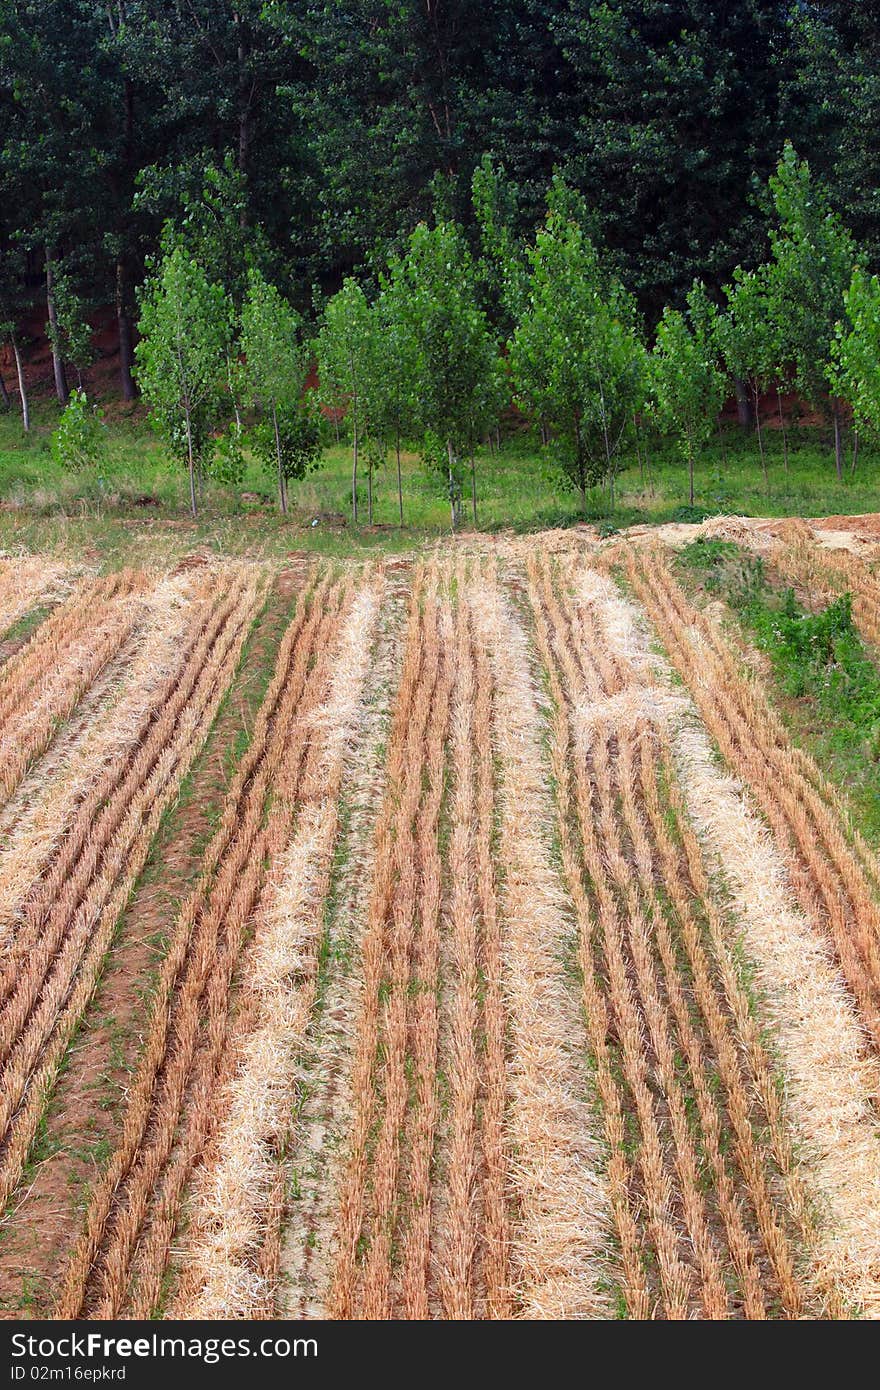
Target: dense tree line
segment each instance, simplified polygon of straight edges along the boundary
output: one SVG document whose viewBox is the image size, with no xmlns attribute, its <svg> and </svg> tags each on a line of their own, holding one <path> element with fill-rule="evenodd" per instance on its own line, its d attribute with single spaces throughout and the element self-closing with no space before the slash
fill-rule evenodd
<svg viewBox="0 0 880 1390">
<path fill-rule="evenodd" d="M 545 188 L 558 172 L 591 209 L 589 231 L 651 325 L 668 302 L 681 309 L 695 275 L 716 295 L 738 266 L 755 267 L 767 256 L 767 180 L 788 137 L 828 189 L 831 203 L 871 257 L 880 249 L 880 169 L 873 134 L 880 109 L 880 18 L 873 7 L 830 3 L 674 4 L 659 0 L 430 0 L 394 5 L 378 0 L 301 5 L 265 0 L 23 0 L 0 13 L 0 320 L 13 338 L 24 308 L 42 292 L 55 353 L 55 382 L 62 399 L 90 356 L 84 317 L 94 305 L 116 304 L 121 350 L 121 390 L 132 395 L 134 297 L 167 218 L 187 223 L 218 263 L 206 268 L 240 304 L 247 276 L 245 249 L 302 313 L 354 269 L 382 266 L 426 217 L 461 224 L 473 245 L 472 179 L 484 153 L 505 168 L 516 194 L 511 211 L 515 235 L 530 237 L 542 217 Z"/>
<path fill-rule="evenodd" d="M 360 485 L 366 480 L 367 521 L 373 522 L 373 472 L 395 451 L 400 522 L 404 520 L 400 443 L 407 440 L 441 481 L 457 528 L 468 488 L 474 524 L 478 523 L 477 455 L 513 405 L 531 425 L 557 478 L 577 491 L 585 515 L 591 488 L 604 487 L 612 510 L 620 459 L 635 452 L 645 473 L 653 442 L 662 434 L 676 441 L 687 468 L 690 504 L 695 502 L 695 459 L 715 428 L 723 401 L 735 391 L 752 414 L 765 481 L 769 482 L 761 419 L 762 396 L 775 387 L 787 468 L 787 440 L 780 395 L 791 390 L 833 425 L 834 457 L 839 481 L 849 432 L 855 469 L 859 430 L 880 433 L 880 281 L 865 269 L 867 256 L 788 141 L 768 185 L 767 257 L 752 269 L 738 265 L 719 293 L 695 278 L 680 305 L 668 304 L 650 329 L 632 292 L 618 276 L 612 254 L 593 240 L 593 211 L 576 189 L 556 174 L 546 192 L 543 216 L 529 237 L 516 231 L 517 190 L 486 155 L 472 177 L 473 238 L 451 217 L 419 222 L 402 245 L 359 276 L 348 275 L 310 323 L 265 275 L 247 245 L 234 257 L 225 224 L 191 217 L 164 226 L 162 250 L 141 290 L 136 373 L 157 430 L 188 469 L 192 513 L 206 475 L 235 485 L 244 475 L 244 446 L 250 443 L 277 480 L 280 508 L 286 513 L 289 484 L 318 462 L 322 420 L 346 424 L 351 446 L 351 520 L 359 522 Z M 61 420 L 67 446 L 88 459 L 91 420 L 78 391 Z"/>
</svg>

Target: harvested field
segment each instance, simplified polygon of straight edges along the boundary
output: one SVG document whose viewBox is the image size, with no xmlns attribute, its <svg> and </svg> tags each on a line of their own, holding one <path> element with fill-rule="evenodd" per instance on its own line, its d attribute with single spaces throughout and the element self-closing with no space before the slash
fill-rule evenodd
<svg viewBox="0 0 880 1390">
<path fill-rule="evenodd" d="M 506 1319 L 875 1317 L 880 1313 L 880 863 L 822 770 L 790 738 L 756 672 L 709 609 L 696 608 L 677 580 L 670 549 L 648 535 L 612 545 L 560 532 L 542 543 L 459 544 L 406 563 L 301 562 L 285 571 L 247 562 L 69 577 L 40 560 L 3 561 L 0 602 L 47 610 L 0 670 L 0 1157 L 5 1213 L 0 1241 L 0 1305 L 7 1315 L 70 1318 Z M 822 593 L 853 592 L 856 621 L 873 644 L 880 591 L 867 563 L 798 534 L 757 543 L 781 573 Z M 78 1146 L 92 1138 L 88 1174 Z"/>
</svg>

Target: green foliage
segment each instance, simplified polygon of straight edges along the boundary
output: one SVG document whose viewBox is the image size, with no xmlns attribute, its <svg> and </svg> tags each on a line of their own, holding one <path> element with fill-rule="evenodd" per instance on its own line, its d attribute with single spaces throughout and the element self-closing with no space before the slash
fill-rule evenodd
<svg viewBox="0 0 880 1390">
<path fill-rule="evenodd" d="M 679 567 L 695 576 L 707 593 L 717 596 L 724 595 L 737 608 L 747 607 L 757 594 L 766 587 L 766 576 L 762 558 L 743 551 L 735 543 L 716 538 L 699 537 L 679 551 L 676 561 Z"/>
<path fill-rule="evenodd" d="M 510 345 L 510 364 L 518 403 L 553 433 L 555 455 L 563 477 L 580 491 L 582 509 L 586 506 L 586 488 L 605 474 L 613 479 L 614 461 L 626 424 L 642 399 L 644 355 L 634 331 L 634 306 L 621 284 L 602 267 L 595 246 L 572 214 L 577 210 L 561 185 L 555 185 L 548 218 L 528 253 L 531 273 L 526 304 Z"/>
<path fill-rule="evenodd" d="M 406 312 L 405 287 L 398 262 L 392 265 L 390 273 L 380 279 L 380 294 L 374 309 L 374 332 L 376 336 L 376 350 L 371 359 L 373 367 L 369 374 L 366 410 L 371 434 L 389 447 L 401 438 L 418 432 L 417 363 L 415 342 L 410 333 Z"/>
<path fill-rule="evenodd" d="M 751 385 L 755 394 L 767 388 L 780 368 L 779 344 L 771 306 L 767 267 L 747 273 L 737 266 L 731 284 L 725 287 L 728 310 L 715 319 L 716 340 L 729 375 Z"/>
<path fill-rule="evenodd" d="M 676 562 L 685 575 L 705 592 L 724 599 L 761 650 L 768 655 L 785 712 L 834 778 L 855 796 L 867 829 L 880 833 L 880 671 L 862 641 L 853 621 L 850 595 L 845 593 L 817 611 L 806 610 L 790 588 L 778 590 L 763 562 L 732 543 L 702 539 L 680 551 Z"/>
<path fill-rule="evenodd" d="M 397 288 L 398 323 L 412 346 L 412 376 L 414 419 L 420 434 L 430 432 L 443 440 L 447 451 L 449 488 L 453 525 L 458 521 L 457 459 L 471 456 L 484 434 L 496 422 L 504 396 L 502 364 L 484 312 L 478 307 L 473 261 L 457 226 L 442 222 L 432 229 L 421 223 L 410 236 L 405 256 L 392 262 L 390 275 Z"/>
<path fill-rule="evenodd" d="M 243 449 L 243 437 L 237 423 L 233 422 L 230 428 L 212 443 L 212 450 L 209 458 L 205 460 L 212 479 L 226 487 L 238 487 L 243 480 L 246 472 L 246 462 Z"/>
<path fill-rule="evenodd" d="M 687 311 L 683 312 L 667 307 L 659 324 L 651 365 L 651 383 L 655 413 L 661 426 L 676 436 L 688 462 L 691 506 L 694 502 L 694 451 L 709 439 L 724 397 L 724 381 L 716 362 L 714 325 L 716 314 L 702 284 L 696 281 L 687 298 Z"/>
<path fill-rule="evenodd" d="M 166 256 L 147 283 L 141 296 L 140 339 L 136 349 L 138 382 L 151 410 L 151 419 L 176 457 L 185 457 L 189 468 L 192 511 L 196 510 L 195 475 L 197 466 L 203 466 L 210 449 L 210 434 L 216 420 L 222 396 L 230 333 L 230 308 L 222 287 L 209 282 L 201 266 L 178 245 Z"/>
<path fill-rule="evenodd" d="M 317 413 L 308 401 L 279 409 L 277 416 L 277 438 L 272 420 L 262 420 L 252 433 L 255 452 L 267 473 L 276 476 L 279 466 L 285 482 L 302 480 L 319 462 L 321 451 L 321 436 Z"/>
<path fill-rule="evenodd" d="M 869 276 L 856 267 L 844 298 L 844 319 L 837 324 L 836 337 L 832 345 L 833 362 L 830 374 L 832 389 L 851 403 L 855 418 L 860 427 L 880 432 L 880 279 L 875 275 Z"/>
<path fill-rule="evenodd" d="M 76 291 L 68 277 L 60 277 L 55 280 L 52 291 L 57 315 L 57 333 L 53 332 L 51 323 L 46 323 L 46 331 L 49 339 L 57 348 L 62 358 L 82 373 L 93 360 L 92 334 L 86 315 L 86 307 L 82 298 Z"/>
<path fill-rule="evenodd" d="M 94 466 L 100 461 L 106 446 L 106 428 L 102 414 L 97 406 L 90 406 L 83 390 L 74 389 L 62 413 L 58 426 L 52 433 L 51 442 L 52 457 L 60 467 L 77 471 Z"/>
<path fill-rule="evenodd" d="M 771 257 L 768 274 L 770 316 L 777 338 L 777 368 L 790 368 L 794 387 L 811 403 L 818 406 L 826 400 L 831 380 L 832 343 L 845 309 L 844 295 L 851 282 L 856 255 L 852 237 L 832 210 L 826 192 L 813 181 L 807 161 L 800 161 L 788 141 L 776 173 L 769 181 L 777 219 L 770 229 Z"/>
<path fill-rule="evenodd" d="M 528 265 L 525 244 L 516 234 L 517 210 L 517 191 L 506 178 L 503 166 L 496 168 L 490 156 L 485 154 L 472 177 L 472 195 L 474 212 L 479 230 L 481 253 L 477 268 L 488 310 L 494 322 L 502 324 L 506 331 L 511 331 L 525 310 L 528 296 Z"/>
<path fill-rule="evenodd" d="M 339 291 L 326 303 L 316 345 L 320 391 L 323 403 L 349 420 L 356 435 L 364 432 L 366 395 L 375 370 L 377 348 L 376 321 L 363 289 L 355 277 L 347 277 Z"/>
<path fill-rule="evenodd" d="M 299 402 L 303 392 L 309 364 L 307 348 L 302 341 L 302 322 L 300 317 L 280 294 L 274 285 L 269 284 L 257 269 L 251 268 L 248 273 L 247 292 L 241 309 L 239 347 L 245 359 L 245 372 L 249 398 L 267 409 L 274 405 L 283 409 Z"/>
<path fill-rule="evenodd" d="M 248 274 L 247 292 L 241 311 L 239 347 L 245 358 L 243 375 L 248 398 L 264 417 L 256 432 L 258 450 L 265 462 L 267 446 L 277 476 L 281 509 L 287 511 L 286 481 L 304 476 L 319 445 L 318 427 L 302 403 L 309 363 L 308 352 L 302 340 L 300 317 L 258 270 L 252 267 Z"/>
</svg>

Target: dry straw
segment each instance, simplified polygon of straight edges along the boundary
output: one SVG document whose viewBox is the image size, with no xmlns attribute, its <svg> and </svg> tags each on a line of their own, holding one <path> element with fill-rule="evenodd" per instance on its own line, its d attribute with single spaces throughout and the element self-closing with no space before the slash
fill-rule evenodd
<svg viewBox="0 0 880 1390">
<path fill-rule="evenodd" d="M 26 906 L 26 916 L 2 971 L 3 1005 L 0 1015 L 0 1055 L 3 1059 L 2 1148 L 0 1175 L 5 1201 L 19 1177 L 49 1090 L 78 1021 L 91 996 L 120 913 L 141 870 L 160 819 L 205 738 L 216 708 L 234 669 L 257 598 L 256 580 L 239 586 L 220 611 L 226 613 L 211 649 L 196 641 L 176 688 L 188 692 L 175 729 L 174 687 L 165 693 L 171 697 L 152 710 L 150 736 L 135 750 L 120 779 L 118 769 L 101 779 L 69 828 L 50 869 Z"/>
<path fill-rule="evenodd" d="M 333 658 L 333 674 L 327 697 L 309 719 L 315 739 L 312 765 L 300 801 L 293 835 L 273 875 L 243 974 L 246 998 L 239 1005 L 254 1026 L 239 1040 L 233 1078 L 217 1099 L 221 1118 L 214 1146 L 214 1161 L 201 1171 L 194 1196 L 192 1224 L 184 1243 L 189 1276 L 176 1308 L 180 1316 L 206 1318 L 254 1317 L 275 1301 L 263 1254 L 279 1234 L 266 1226 L 280 1214 L 273 1199 L 298 1083 L 298 1066 L 308 1044 L 308 1030 L 318 979 L 318 951 L 339 823 L 339 797 L 348 751 L 356 726 L 384 584 L 367 578 L 344 620 Z"/>
<path fill-rule="evenodd" d="M 285 839 L 291 804 L 304 764 L 307 739 L 295 716 L 313 707 L 325 685 L 328 647 L 338 619 L 344 589 L 337 585 L 328 595 L 326 581 L 312 597 L 307 618 L 301 610 L 281 648 L 274 678 L 257 719 L 251 743 L 226 798 L 220 824 L 203 858 L 201 879 L 175 925 L 156 995 L 140 1068 L 131 1092 L 123 1137 L 92 1197 L 85 1236 L 68 1267 L 61 1307 L 87 1307 L 97 1316 L 116 1316 L 126 1305 L 133 1316 L 148 1316 L 159 1297 L 184 1185 L 210 1131 L 213 1093 L 231 1064 L 226 1045 L 232 979 L 248 923 L 264 883 L 264 859 Z M 274 783 L 275 796 L 266 803 Z"/>
<path fill-rule="evenodd" d="M 477 639 L 487 653 L 493 679 L 495 751 L 499 763 L 498 848 L 505 873 L 500 888 L 505 992 L 510 1022 L 511 1052 L 507 1074 L 511 1095 L 509 1138 L 515 1157 L 512 1176 L 519 1214 L 511 1234 L 511 1272 L 522 1317 L 532 1318 L 604 1316 L 609 1310 L 601 1285 L 609 1223 L 609 1195 L 599 1174 L 599 1145 L 582 1097 L 585 1083 L 578 1061 L 577 1021 L 564 974 L 563 960 L 571 927 L 570 909 L 551 852 L 553 811 L 542 744 L 545 733 L 525 632 L 496 582 L 474 584 L 471 602 Z"/>
</svg>

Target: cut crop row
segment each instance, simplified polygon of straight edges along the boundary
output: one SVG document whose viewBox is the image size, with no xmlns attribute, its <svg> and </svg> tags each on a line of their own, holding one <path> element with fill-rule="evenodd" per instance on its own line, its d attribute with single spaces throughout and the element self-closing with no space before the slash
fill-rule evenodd
<svg viewBox="0 0 880 1390">
<path fill-rule="evenodd" d="M 162 581 L 150 595 L 143 628 L 128 642 L 129 658 L 104 681 L 100 681 L 53 742 L 51 751 L 42 757 L 0 814 L 0 949 L 8 944 L 19 926 L 27 893 L 47 867 L 79 809 L 97 783 L 112 768 L 123 767 L 142 734 L 151 712 L 167 691 L 167 684 L 179 668 L 194 618 L 204 600 L 204 576 L 196 584 L 175 578 Z M 93 694 L 98 696 L 95 709 L 88 707 Z"/>
<path fill-rule="evenodd" d="M 327 1312 L 334 1317 L 453 1318 L 580 1315 L 597 1305 L 598 1276 L 586 1266 L 597 1239 L 584 1214 L 590 1150 L 589 1116 L 577 1097 L 584 1080 L 565 1030 L 565 968 L 560 956 L 568 924 L 547 830 L 548 807 L 539 710 L 532 687 L 526 639 L 491 569 L 473 560 L 440 573 L 436 565 L 417 572 L 412 593 L 406 650 L 387 751 L 388 783 L 376 828 L 370 908 L 361 947 L 362 992 L 352 1075 L 353 1118 L 347 1160 L 339 1184 L 334 1269 Z"/>
<path fill-rule="evenodd" d="M 585 1014 L 609 1149 L 608 1182 L 619 1242 L 623 1295 L 632 1316 L 763 1317 L 777 1303 L 786 1316 L 799 1316 L 805 1304 L 793 1254 L 800 1213 L 779 1190 L 779 1173 L 790 1165 L 767 1061 L 720 927 L 720 916 L 692 829 L 686 819 L 651 686 L 612 650 L 571 574 L 558 575 L 546 561 L 530 563 L 529 595 L 555 710 L 552 745 L 562 857 L 578 920 Z"/>
<path fill-rule="evenodd" d="M 59 723 L 63 722 L 109 661 L 118 653 L 140 617 L 140 605 L 134 601 L 148 583 L 143 575 L 125 572 L 87 584 L 42 624 L 26 647 L 4 667 L 0 681 L 0 807 L 7 801 L 34 758 L 45 749 Z"/>
<path fill-rule="evenodd" d="M 19 1178 L 48 1094 L 76 1026 L 92 994 L 119 917 L 142 867 L 160 820 L 202 744 L 234 669 L 259 600 L 260 581 L 240 576 L 226 594 L 200 605 L 179 665 L 142 718 L 141 739 L 133 742 L 123 766 L 109 768 L 82 802 L 46 868 L 25 900 L 18 932 L 0 968 L 0 1145 L 0 1186 L 5 1203 Z"/>
<path fill-rule="evenodd" d="M 12 627 L 49 596 L 63 578 L 66 567 L 60 563 L 47 560 L 41 557 L 26 557 L 0 562 L 0 639 L 4 638 Z"/>
<path fill-rule="evenodd" d="M 880 1048 L 880 912 L 875 894 L 876 878 L 872 858 L 858 839 L 850 844 L 840 821 L 837 795 L 805 752 L 792 748 L 779 718 L 756 681 L 747 679 L 717 626 L 688 602 L 659 553 L 640 553 L 629 558 L 630 576 L 674 664 L 690 687 L 703 719 L 729 764 L 749 786 L 788 859 L 791 876 L 801 906 L 809 920 L 825 926 L 875 1047 Z"/>
<path fill-rule="evenodd" d="M 275 673 L 256 720 L 253 736 L 226 797 L 219 825 L 203 857 L 200 879 L 174 925 L 158 985 L 140 1066 L 132 1086 L 121 1139 L 93 1193 L 83 1234 L 64 1276 L 57 1310 L 61 1316 L 149 1316 L 158 1305 L 183 1192 L 193 1165 L 208 1139 L 217 1089 L 227 1078 L 232 1061 L 227 1045 L 233 978 L 252 916 L 264 887 L 267 864 L 276 863 L 286 843 L 310 744 L 310 720 L 326 689 L 329 654 L 347 598 L 347 585 L 325 579 L 304 593 L 279 650 Z"/>
<path fill-rule="evenodd" d="M 375 625 L 385 587 L 380 578 L 367 576 L 346 615 L 332 657 L 332 675 L 326 700 L 310 715 L 315 735 L 308 754 L 291 834 L 260 907 L 255 934 L 243 968 L 233 1076 L 217 1097 L 218 1124 L 211 1152 L 198 1175 L 191 1201 L 192 1218 L 185 1240 L 184 1273 L 174 1310 L 178 1316 L 207 1318 L 256 1317 L 274 1312 L 285 1188 L 284 1160 L 318 986 L 325 909 L 340 824 L 340 799 L 348 749 L 356 733 Z"/>
</svg>

